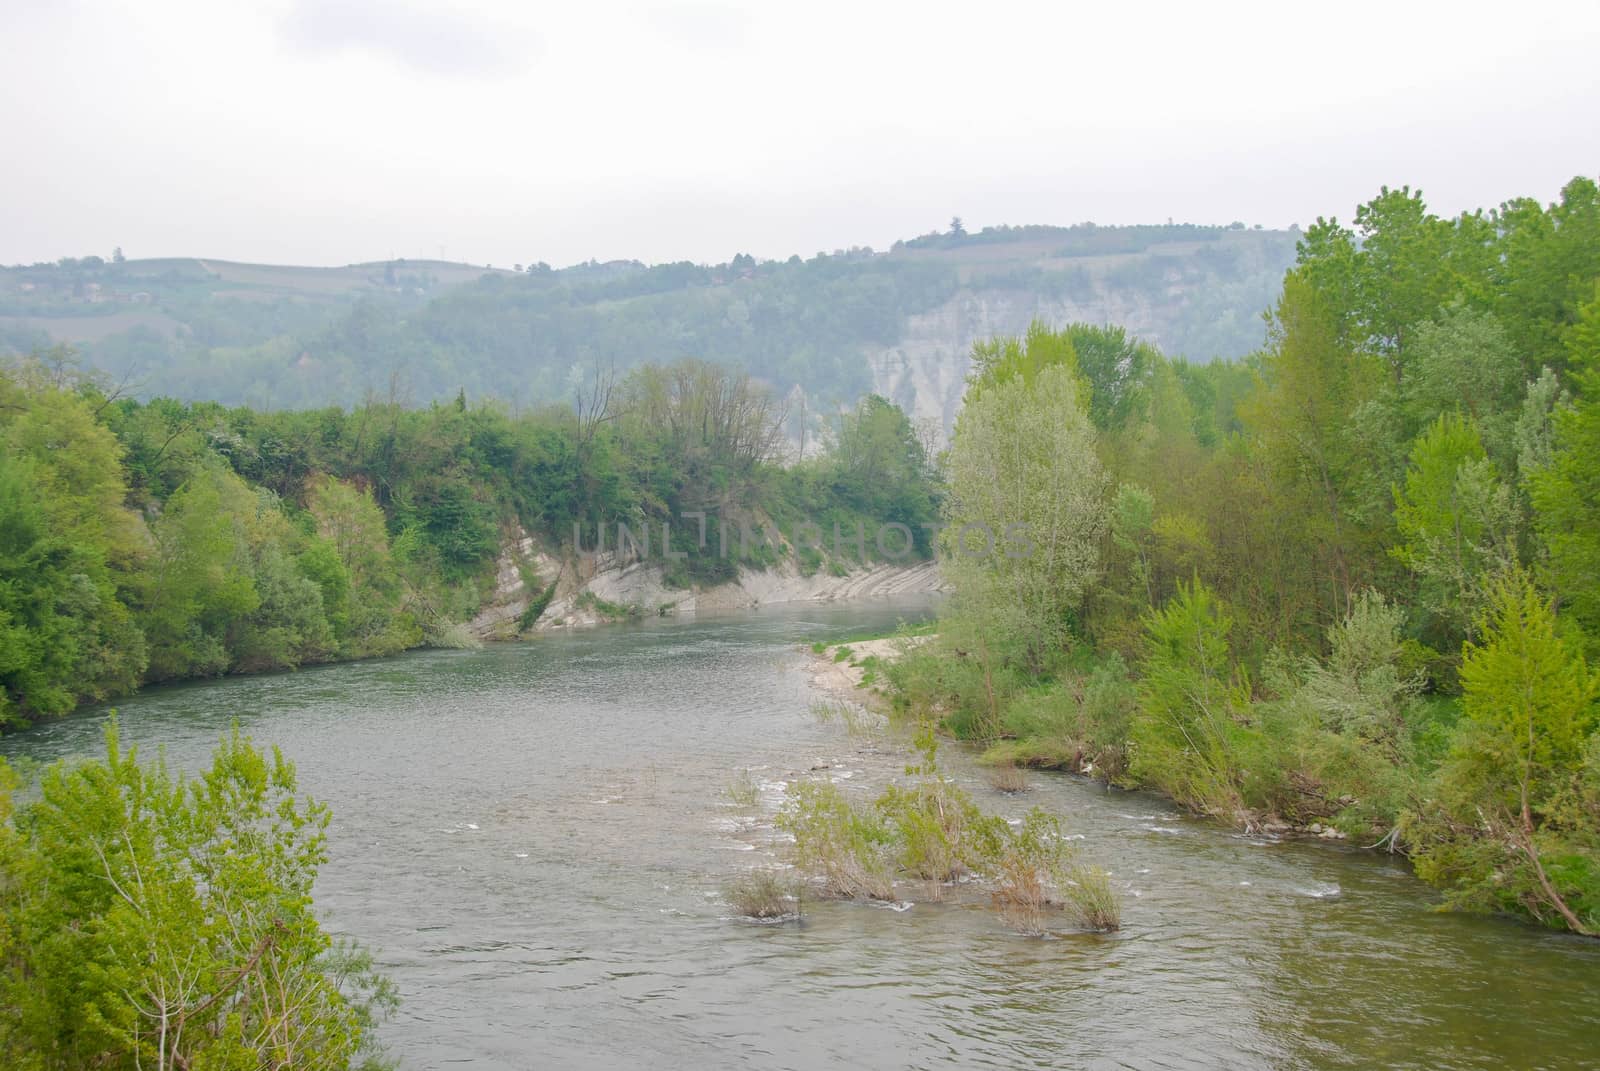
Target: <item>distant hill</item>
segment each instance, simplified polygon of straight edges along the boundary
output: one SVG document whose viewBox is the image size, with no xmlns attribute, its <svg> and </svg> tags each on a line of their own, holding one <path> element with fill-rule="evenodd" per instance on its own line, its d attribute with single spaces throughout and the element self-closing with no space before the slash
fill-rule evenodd
<svg viewBox="0 0 1600 1071">
<path fill-rule="evenodd" d="M 849 402 L 870 389 L 889 396 L 917 415 L 948 427 L 955 411 L 972 341 L 995 333 L 1020 333 L 1032 319 L 1119 324 L 1171 354 L 1201 361 L 1250 352 L 1263 342 L 1260 314 L 1272 301 L 1294 256 L 1295 232 L 1185 225 L 1109 227 L 993 227 L 974 234 L 929 234 L 881 252 L 858 248 L 803 260 L 761 261 L 742 255 L 725 264 L 611 262 L 498 271 L 442 261 L 392 261 L 328 268 L 257 265 L 202 259 L 106 260 L 96 257 L 0 269 L 0 350 L 24 351 L 56 342 L 72 343 L 88 363 L 128 382 L 141 396 L 168 395 L 278 408 L 347 404 L 393 391 L 418 404 L 464 391 L 526 406 L 566 401 L 595 368 L 693 356 L 743 366 L 781 392 L 803 391 L 817 409 Z"/>
</svg>

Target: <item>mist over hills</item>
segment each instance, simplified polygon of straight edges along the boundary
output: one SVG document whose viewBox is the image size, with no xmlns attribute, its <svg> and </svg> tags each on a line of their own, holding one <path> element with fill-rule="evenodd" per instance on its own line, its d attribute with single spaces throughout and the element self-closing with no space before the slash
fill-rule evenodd
<svg viewBox="0 0 1600 1071">
<path fill-rule="evenodd" d="M 375 395 L 421 404 L 463 392 L 524 407 L 566 402 L 594 369 L 697 357 L 742 367 L 780 393 L 801 392 L 818 411 L 875 391 L 947 430 L 958 406 L 972 341 L 995 334 L 1021 332 L 1032 321 L 1115 323 L 1174 356 L 1201 361 L 1250 353 L 1263 342 L 1262 312 L 1271 303 L 1294 256 L 1297 232 L 1181 224 L 1115 227 L 994 227 L 968 235 L 957 228 L 898 243 L 886 253 L 860 248 L 766 262 L 742 254 L 723 264 L 590 262 L 556 270 L 540 263 L 495 269 L 440 261 L 399 260 L 328 268 L 243 264 L 209 259 L 77 259 L 0 269 L 0 351 L 24 352 L 62 342 L 135 393 L 277 408 L 349 405 Z"/>
</svg>

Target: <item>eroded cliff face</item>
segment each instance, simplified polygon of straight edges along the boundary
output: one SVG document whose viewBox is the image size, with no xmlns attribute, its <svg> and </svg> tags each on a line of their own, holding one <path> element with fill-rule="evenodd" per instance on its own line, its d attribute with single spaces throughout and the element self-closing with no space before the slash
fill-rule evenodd
<svg viewBox="0 0 1600 1071">
<path fill-rule="evenodd" d="M 686 589 L 665 586 L 662 566 L 659 562 L 626 560 L 614 554 L 557 557 L 548 552 L 521 530 L 504 544 L 497 566 L 495 591 L 489 603 L 469 625 L 479 639 L 509 639 L 523 633 L 591 625 L 623 617 L 722 611 L 791 602 L 843 600 L 941 592 L 946 588 L 936 563 L 881 564 L 837 576 L 823 570 L 804 576 L 791 556 L 772 569 L 741 569 L 735 581 Z M 524 621 L 530 607 L 554 583 L 555 591 L 535 622 Z"/>
<path fill-rule="evenodd" d="M 908 318 L 905 331 L 894 345 L 865 352 L 872 376 L 872 390 L 899 405 L 919 424 L 937 425 L 941 443 L 948 441 L 959 411 L 974 342 L 998 336 L 1021 336 L 1035 320 L 1057 329 L 1075 322 L 1118 325 L 1140 340 L 1164 349 L 1178 310 L 1195 297 L 1189 285 L 1174 283 L 1155 296 L 1099 285 L 1083 298 L 1051 298 L 1024 291 L 965 291 L 931 312 Z"/>
</svg>

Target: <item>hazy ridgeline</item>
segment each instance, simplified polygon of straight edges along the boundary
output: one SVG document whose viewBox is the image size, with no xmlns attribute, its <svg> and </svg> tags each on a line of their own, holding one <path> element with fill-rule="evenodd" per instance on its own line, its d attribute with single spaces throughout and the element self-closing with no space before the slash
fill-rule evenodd
<svg viewBox="0 0 1600 1071">
<path fill-rule="evenodd" d="M 1122 324 L 1174 355 L 1201 360 L 1245 355 L 1262 342 L 1261 310 L 1269 304 L 1293 255 L 1294 233 L 1191 226 L 1070 227 L 1018 227 L 920 237 L 881 254 L 862 248 L 770 262 L 742 255 L 720 265 L 595 262 L 554 270 L 543 264 L 491 270 L 441 262 L 392 262 L 328 269 L 251 265 L 199 259 L 123 260 L 88 257 L 0 270 L 0 353 L 70 342 L 84 360 L 140 394 L 273 408 L 360 404 L 374 397 L 420 405 L 466 393 L 527 407 L 570 398 L 595 369 L 700 358 L 744 369 L 781 395 L 798 386 L 812 401 L 811 417 L 875 389 L 869 355 L 900 353 L 916 317 L 936 318 L 920 332 L 946 357 L 959 360 L 982 324 L 1019 332 L 1032 317 Z"/>
</svg>

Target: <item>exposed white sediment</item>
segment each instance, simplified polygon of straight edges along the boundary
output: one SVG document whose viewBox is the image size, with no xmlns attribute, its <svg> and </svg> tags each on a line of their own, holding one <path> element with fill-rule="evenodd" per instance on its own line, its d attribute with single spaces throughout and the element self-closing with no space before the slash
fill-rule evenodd
<svg viewBox="0 0 1600 1071">
<path fill-rule="evenodd" d="M 659 561 L 627 561 L 611 553 L 561 559 L 542 550 L 532 538 L 520 532 L 503 547 L 497 567 L 495 596 L 469 624 L 473 633 L 484 639 L 509 638 L 521 631 L 521 620 L 531 604 L 553 580 L 556 592 L 531 629 L 539 631 L 596 624 L 611 618 L 596 603 L 625 608 L 642 616 L 734 610 L 781 603 L 844 600 L 935 593 L 946 589 L 936 562 L 873 565 L 838 576 L 823 568 L 805 576 L 791 557 L 768 569 L 740 568 L 736 579 L 713 585 L 672 588 L 663 583 L 664 567 Z"/>
</svg>

